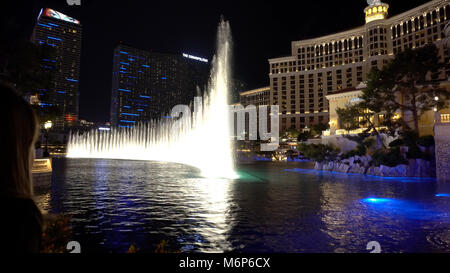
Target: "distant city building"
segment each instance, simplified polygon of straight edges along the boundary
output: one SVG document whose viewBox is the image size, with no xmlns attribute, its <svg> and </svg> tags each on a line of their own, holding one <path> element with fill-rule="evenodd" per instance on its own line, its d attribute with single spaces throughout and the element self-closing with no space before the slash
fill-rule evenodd
<svg viewBox="0 0 450 273">
<path fill-rule="evenodd" d="M 262 87 L 264 88 L 260 88 L 246 91 L 240 93 L 240 104 L 244 106 L 251 105 L 259 106 L 260 105 L 270 105 L 270 87 Z"/>
<path fill-rule="evenodd" d="M 119 44 L 114 51 L 111 109 L 111 125 L 122 127 L 131 127 L 138 122 L 161 118 L 169 114 L 173 106 L 180 104 L 188 105 L 198 93 L 197 87 L 204 89 L 207 83 L 209 74 L 209 65 L 208 60 L 185 53 L 177 55 L 173 54 L 156 53 Z"/>
<path fill-rule="evenodd" d="M 236 103 L 240 101 L 240 93 L 246 90 L 247 90 L 247 85 L 244 81 L 234 78 L 235 79 L 231 79 L 229 88 L 230 96 L 230 102 L 231 104 Z"/>
<path fill-rule="evenodd" d="M 329 122 L 329 104 L 324 96 L 349 88 L 355 88 L 360 83 L 366 80 L 367 74 L 373 67 L 382 68 L 396 53 L 408 48 L 414 48 L 423 46 L 429 43 L 435 43 L 444 62 L 450 63 L 449 51 L 445 49 L 445 36 L 444 29 L 450 18 L 450 5 L 448 0 L 434 0 L 418 7 L 387 19 L 389 5 L 374 0 L 364 11 L 366 21 L 365 25 L 354 29 L 313 39 L 292 42 L 291 47 L 292 56 L 269 59 L 270 71 L 270 103 L 280 107 L 280 130 L 285 131 L 291 129 L 302 129 L 313 124 Z M 441 78 L 446 80 L 450 74 L 450 64 L 446 69 Z"/>
<path fill-rule="evenodd" d="M 257 134 L 259 138 L 259 121 L 260 117 L 259 112 L 259 106 L 266 106 L 270 107 L 270 87 L 264 87 L 262 88 L 254 89 L 245 91 L 240 93 L 240 102 L 232 105 L 234 106 L 238 106 L 242 105 L 244 108 L 250 105 L 252 105 L 256 107 L 257 118 L 257 122 L 256 127 L 258 132 Z M 245 116 L 245 126 L 246 138 L 248 139 L 250 134 L 249 130 L 250 126 L 250 121 L 248 112 Z M 266 108 L 267 112 L 266 120 L 269 121 L 270 112 L 270 108 Z M 237 130 L 237 115 L 235 118 L 235 133 Z M 267 127 L 270 131 L 271 125 L 270 127 L 270 122 L 267 123 Z"/>
<path fill-rule="evenodd" d="M 55 121 L 54 129 L 63 129 L 74 124 L 77 121 L 79 113 L 79 79 L 82 31 L 82 27 L 79 21 L 52 9 L 47 8 L 41 10 L 32 34 L 32 41 L 37 44 L 46 44 L 56 49 L 56 56 L 52 59 L 46 59 L 42 60 L 42 64 L 43 68 L 54 72 L 54 77 L 52 86 L 49 90 L 43 89 L 38 90 L 41 107 L 56 106 L 60 112 Z"/>
</svg>

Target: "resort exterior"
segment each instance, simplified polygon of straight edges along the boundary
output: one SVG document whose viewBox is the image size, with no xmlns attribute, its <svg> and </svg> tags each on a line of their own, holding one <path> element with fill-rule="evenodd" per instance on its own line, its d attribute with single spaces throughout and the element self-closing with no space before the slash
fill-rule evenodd
<svg viewBox="0 0 450 273">
<path fill-rule="evenodd" d="M 330 119 L 329 112 L 331 108 L 326 96 L 346 90 L 354 89 L 367 79 L 367 73 L 374 67 L 382 68 L 396 53 L 408 48 L 417 48 L 433 42 L 438 49 L 441 59 L 447 63 L 446 70 L 441 73 L 442 81 L 447 82 L 450 74 L 450 56 L 444 29 L 450 18 L 450 3 L 445 0 L 434 0 L 415 8 L 392 17 L 388 17 L 389 5 L 378 1 L 373 1 L 364 11 L 366 21 L 365 25 L 346 31 L 312 39 L 291 42 L 291 56 L 269 59 L 270 95 L 270 105 L 280 105 L 280 130 L 285 131 L 291 129 L 299 130 L 317 123 L 328 123 Z M 427 117 L 425 122 L 430 123 L 432 118 Z M 432 132 L 432 125 L 428 125 L 428 131 Z M 446 110 L 443 114 L 450 113 Z"/>
</svg>

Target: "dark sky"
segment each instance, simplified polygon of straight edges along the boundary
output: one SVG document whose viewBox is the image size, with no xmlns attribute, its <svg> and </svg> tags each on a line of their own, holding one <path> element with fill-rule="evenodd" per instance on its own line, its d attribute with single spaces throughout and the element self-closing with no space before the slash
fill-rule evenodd
<svg viewBox="0 0 450 273">
<path fill-rule="evenodd" d="M 367 5 L 366 0 L 318 1 L 289 0 L 279 1 L 194 1 L 116 0 L 112 1 L 102 0 L 81 0 L 81 6 L 69 6 L 65 0 L 38 0 L 34 1 L 8 0 L 12 4 L 8 9 L 21 24 L 23 34 L 28 36 L 41 7 L 49 7 L 81 21 L 83 33 L 80 86 L 80 118 L 100 122 L 108 121 L 110 101 L 113 48 L 121 41 L 129 45 L 158 52 L 180 53 L 184 52 L 210 59 L 214 53 L 216 28 L 222 14 L 230 22 L 233 36 L 233 76 L 247 83 L 250 89 L 268 85 L 268 58 L 290 55 L 290 41 L 314 37 L 356 27 L 364 24 L 363 10 Z M 394 15 L 428 2 L 424 0 L 394 1 L 384 0 L 391 5 L 389 14 Z"/>
</svg>

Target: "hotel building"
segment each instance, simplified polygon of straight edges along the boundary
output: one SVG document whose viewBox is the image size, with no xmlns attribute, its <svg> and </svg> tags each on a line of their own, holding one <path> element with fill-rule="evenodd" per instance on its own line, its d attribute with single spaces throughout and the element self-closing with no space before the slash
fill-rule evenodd
<svg viewBox="0 0 450 273">
<path fill-rule="evenodd" d="M 112 83 L 111 114 L 111 125 L 122 127 L 131 127 L 138 122 L 167 117 L 173 106 L 180 104 L 189 105 L 197 93 L 197 87 L 204 88 L 208 80 L 209 70 L 208 60 L 187 54 L 172 54 L 156 53 L 120 44 L 115 48 L 114 53 Z"/>
<path fill-rule="evenodd" d="M 53 59 L 42 59 L 42 68 L 54 72 L 54 76 L 51 89 L 38 89 L 40 104 L 41 107 L 57 106 L 59 113 L 55 121 L 54 128 L 58 130 L 62 130 L 72 125 L 77 121 L 79 113 L 79 79 L 82 31 L 82 27 L 79 21 L 54 10 L 48 8 L 41 10 L 31 38 L 35 44 L 45 44 L 53 47 L 57 50 Z"/>
<path fill-rule="evenodd" d="M 265 105 L 269 106 L 270 104 L 270 87 L 262 87 L 264 88 L 260 88 L 246 91 L 240 93 L 240 104 L 244 106 L 244 107 L 248 105 L 253 105 L 257 107 L 261 105 Z"/>
<path fill-rule="evenodd" d="M 279 58 L 269 59 L 270 97 L 270 104 L 280 106 L 280 131 L 292 129 L 300 130 L 313 124 L 329 122 L 329 103 L 325 96 L 351 88 L 356 88 L 360 83 L 365 81 L 367 73 L 374 67 L 382 68 L 397 52 L 407 48 L 415 48 L 430 43 L 435 43 L 443 62 L 450 63 L 448 50 L 445 50 L 444 29 L 450 18 L 450 5 L 448 0 L 435 0 L 408 11 L 388 18 L 389 5 L 376 0 L 372 0 L 364 10 L 365 20 L 365 25 L 346 31 L 312 39 L 291 42 L 291 56 Z M 441 77 L 446 80 L 450 74 L 449 64 Z"/>
</svg>

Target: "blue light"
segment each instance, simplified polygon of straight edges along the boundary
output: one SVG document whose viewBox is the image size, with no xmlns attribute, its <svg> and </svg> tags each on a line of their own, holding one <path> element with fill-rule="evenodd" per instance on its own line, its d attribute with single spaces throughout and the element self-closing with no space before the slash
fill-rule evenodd
<svg viewBox="0 0 450 273">
<path fill-rule="evenodd" d="M 118 125 L 118 127 L 125 128 L 134 128 L 132 126 L 128 126 Z"/>
<path fill-rule="evenodd" d="M 49 25 L 53 26 L 58 27 L 59 25 L 52 23 L 46 23 Z"/>
<path fill-rule="evenodd" d="M 120 120 L 120 122 L 127 123 L 134 123 L 137 121 L 124 120 Z"/>
<path fill-rule="evenodd" d="M 120 64 L 128 65 L 129 66 L 131 64 L 124 62 L 120 62 Z"/>
<path fill-rule="evenodd" d="M 441 194 L 437 194 L 434 196 L 439 197 L 450 197 L 450 194 L 444 193 L 439 193 Z"/>
<path fill-rule="evenodd" d="M 123 108 L 131 109 L 131 106 L 123 106 Z"/>
<path fill-rule="evenodd" d="M 138 73 L 142 73 L 144 72 L 139 70 Z"/>
<path fill-rule="evenodd" d="M 147 107 L 149 105 L 147 104 L 135 104 L 138 106 L 142 106 Z"/>
<path fill-rule="evenodd" d="M 66 79 L 67 81 L 76 82 L 78 82 L 78 80 L 67 78 Z"/>
<path fill-rule="evenodd" d="M 136 77 L 132 76 L 128 76 L 128 78 L 131 78 L 136 79 Z"/>
<path fill-rule="evenodd" d="M 144 67 L 150 68 L 150 66 L 148 65 L 141 65 Z"/>
<path fill-rule="evenodd" d="M 54 44 L 47 43 L 47 45 L 54 47 L 56 47 L 56 45 Z"/>
<path fill-rule="evenodd" d="M 168 78 L 164 77 L 162 77 L 160 78 L 166 80 Z"/>
<path fill-rule="evenodd" d="M 368 203 L 385 203 L 393 200 L 386 198 L 376 198 L 370 197 L 372 198 L 367 198 L 362 200 L 363 202 Z"/>
<path fill-rule="evenodd" d="M 53 40 L 62 41 L 62 39 L 50 36 L 48 36 L 46 37 Z"/>
<path fill-rule="evenodd" d="M 43 26 L 46 27 L 51 28 L 51 26 L 45 24 L 39 23 L 38 24 L 39 26 Z"/>
<path fill-rule="evenodd" d="M 127 74 L 127 72 L 123 71 L 118 71 L 123 74 Z"/>
<path fill-rule="evenodd" d="M 64 91 L 55 91 L 58 93 L 63 94 L 67 93 Z"/>
<path fill-rule="evenodd" d="M 163 116 L 163 118 L 169 119 L 173 119 L 172 118 L 171 116 Z"/>
<path fill-rule="evenodd" d="M 137 109 L 137 111 L 141 112 L 145 111 L 142 109 Z"/>
<path fill-rule="evenodd" d="M 125 89 L 121 89 L 123 88 L 117 90 L 125 92 L 131 92 L 131 90 Z"/>
<path fill-rule="evenodd" d="M 123 54 L 128 54 L 128 52 L 120 51 L 119 52 Z"/>
<path fill-rule="evenodd" d="M 387 217 L 395 218 L 402 217 L 410 219 L 423 220 L 443 219 L 448 217 L 447 212 L 437 210 L 424 203 L 398 199 L 388 198 L 384 198 L 368 197 L 359 201 L 366 204 L 368 209 L 382 213 Z"/>
<path fill-rule="evenodd" d="M 127 60 L 134 61 L 136 59 L 130 58 Z"/>
<path fill-rule="evenodd" d="M 56 62 L 56 60 L 44 59 L 42 60 L 50 62 Z"/>
<path fill-rule="evenodd" d="M 122 115 L 131 116 L 141 116 L 138 114 L 126 113 L 122 113 Z"/>
<path fill-rule="evenodd" d="M 141 98 L 150 98 L 150 96 L 140 95 Z"/>
</svg>

